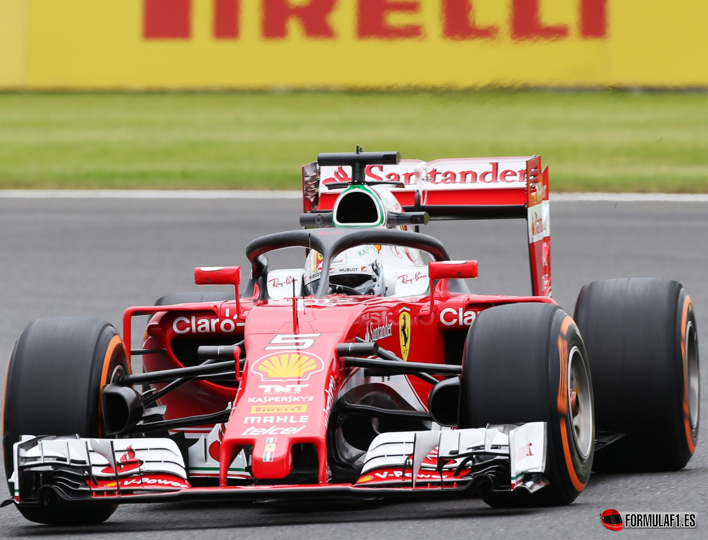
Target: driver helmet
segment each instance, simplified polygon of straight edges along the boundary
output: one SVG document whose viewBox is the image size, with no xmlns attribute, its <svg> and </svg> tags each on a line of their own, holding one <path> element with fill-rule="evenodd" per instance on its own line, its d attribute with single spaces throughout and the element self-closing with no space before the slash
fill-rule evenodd
<svg viewBox="0 0 708 540">
<path fill-rule="evenodd" d="M 353 290 L 362 295 L 382 296 L 385 291 L 383 272 L 378 250 L 374 245 L 361 245 L 342 252 L 333 259 L 330 266 L 329 281 L 333 288 L 339 285 Z M 323 259 L 321 254 L 312 249 L 307 257 L 304 276 L 305 294 L 312 295 L 317 291 L 322 270 Z M 341 290 L 336 292 L 344 294 L 356 294 L 352 291 Z"/>
</svg>

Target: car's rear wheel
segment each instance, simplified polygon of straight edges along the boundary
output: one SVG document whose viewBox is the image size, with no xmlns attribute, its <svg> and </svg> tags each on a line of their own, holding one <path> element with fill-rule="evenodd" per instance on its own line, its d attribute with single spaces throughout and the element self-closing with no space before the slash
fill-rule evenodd
<svg viewBox="0 0 708 540">
<path fill-rule="evenodd" d="M 27 326 L 15 344 L 9 363 L 4 405 L 3 428 L 3 446 L 5 470 L 8 480 L 13 472 L 13 445 L 23 435 L 78 435 L 82 437 L 102 437 L 101 394 L 102 387 L 129 370 L 121 337 L 108 322 L 87 318 L 49 318 L 34 321 Z M 106 521 L 118 506 L 111 503 L 63 503 L 56 498 L 47 498 L 38 506 L 17 506 L 24 517 L 34 522 L 52 525 L 94 524 Z"/>
<path fill-rule="evenodd" d="M 493 507 L 503 507 L 570 504 L 583 490 L 590 476 L 594 450 L 594 426 L 593 391 L 584 343 L 572 318 L 556 305 L 535 303 L 494 307 L 483 312 L 471 327 L 466 342 L 461 379 L 460 428 L 477 428 L 492 424 L 512 424 L 545 421 L 547 442 L 546 474 L 549 484 L 533 494 L 521 489 L 509 492 L 482 491 L 482 499 Z"/>
<path fill-rule="evenodd" d="M 695 315 L 690 298 L 680 283 L 667 280 L 634 278 L 594 282 L 582 288 L 576 304 L 575 318 L 583 333 L 590 360 L 596 400 L 597 429 L 625 435 L 620 439 L 597 451 L 594 470 L 601 472 L 679 470 L 688 463 L 696 448 L 699 424 L 700 384 L 698 342 Z"/>
</svg>

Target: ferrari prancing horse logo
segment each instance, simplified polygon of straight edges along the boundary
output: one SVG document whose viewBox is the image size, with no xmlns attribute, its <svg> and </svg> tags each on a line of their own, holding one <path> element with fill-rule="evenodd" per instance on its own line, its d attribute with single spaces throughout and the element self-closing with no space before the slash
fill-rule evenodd
<svg viewBox="0 0 708 540">
<path fill-rule="evenodd" d="M 410 348 L 411 328 L 411 320 L 410 313 L 406 311 L 402 311 L 399 316 L 399 335 L 402 360 L 407 361 Z"/>
</svg>

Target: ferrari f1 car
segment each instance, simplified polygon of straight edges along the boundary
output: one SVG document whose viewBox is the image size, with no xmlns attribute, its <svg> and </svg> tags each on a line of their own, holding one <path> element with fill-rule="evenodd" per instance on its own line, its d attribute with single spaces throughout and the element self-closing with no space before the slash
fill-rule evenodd
<svg viewBox="0 0 708 540">
<path fill-rule="evenodd" d="M 539 157 L 445 159 L 429 162 L 402 160 L 396 152 L 357 153 L 323 154 L 303 169 L 303 228 L 257 238 L 246 247 L 251 273 L 243 282 L 240 267 L 196 268 L 196 284 L 233 286 L 234 291 L 174 294 L 124 312 L 122 337 L 107 322 L 81 318 L 40 319 L 31 323 L 18 338 L 10 360 L 5 396 L 3 438 L 4 464 L 13 503 L 28 520 L 51 524 L 92 523 L 107 520 L 118 504 L 191 499 L 226 500 L 306 500 L 369 499 L 440 494 L 479 495 L 492 507 L 570 504 L 583 491 L 592 471 L 678 470 L 686 465 L 696 448 L 699 422 L 699 357 L 693 302 L 679 282 L 651 279 L 621 279 L 591 283 L 581 290 L 572 318 L 552 300 L 548 174 Z M 466 282 L 479 274 L 476 260 L 452 260 L 442 243 L 419 231 L 429 220 L 508 219 L 527 219 L 532 295 L 520 297 L 471 294 Z M 134 316 L 149 316 L 141 348 L 130 350 Z M 270 262 L 287 247 L 297 253 L 283 269 Z"/>
</svg>

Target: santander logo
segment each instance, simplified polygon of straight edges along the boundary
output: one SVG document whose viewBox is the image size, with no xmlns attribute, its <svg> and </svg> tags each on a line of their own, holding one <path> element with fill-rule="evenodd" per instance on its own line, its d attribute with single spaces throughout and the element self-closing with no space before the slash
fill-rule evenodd
<svg viewBox="0 0 708 540">
<path fill-rule="evenodd" d="M 499 158 L 498 160 L 458 159 L 442 159 L 427 163 L 411 160 L 407 160 L 397 165 L 368 165 L 365 171 L 365 180 L 374 183 L 378 181 L 400 182 L 406 187 L 415 188 L 418 174 L 429 189 L 443 189 L 451 187 L 492 188 L 509 188 L 526 186 L 526 165 L 524 160 L 516 158 Z M 321 171 L 322 184 L 351 181 L 350 167 L 323 167 Z"/>
</svg>

